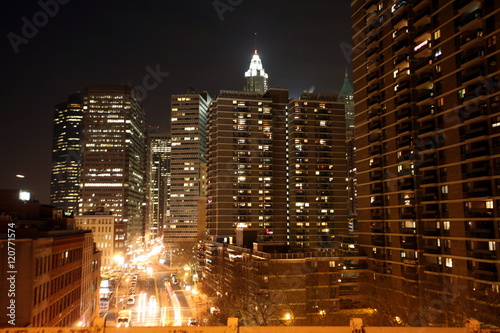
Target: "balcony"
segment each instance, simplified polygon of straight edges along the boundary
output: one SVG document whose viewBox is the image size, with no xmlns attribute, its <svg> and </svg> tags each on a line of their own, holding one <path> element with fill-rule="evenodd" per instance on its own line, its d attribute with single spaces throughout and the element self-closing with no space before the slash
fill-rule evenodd
<svg viewBox="0 0 500 333">
<path fill-rule="evenodd" d="M 368 123 L 368 129 L 371 131 L 382 128 L 382 121 L 380 120 L 375 120 Z"/>
<path fill-rule="evenodd" d="M 454 9 L 456 10 L 460 10 L 464 7 L 470 4 L 471 3 L 476 2 L 476 0 L 455 0 L 454 3 Z"/>
<path fill-rule="evenodd" d="M 478 123 L 480 124 L 474 124 L 475 127 L 472 128 L 472 124 L 471 126 L 462 137 L 464 141 L 465 140 L 466 140 L 482 136 L 484 136 L 488 135 L 488 128 L 487 124 L 483 123 Z"/>
<path fill-rule="evenodd" d="M 406 132 L 411 131 L 412 127 L 412 123 L 409 121 L 407 121 L 396 125 L 396 132 L 397 134 L 401 134 Z"/>
<path fill-rule="evenodd" d="M 396 66 L 403 62 L 407 62 L 406 63 L 410 60 L 410 55 L 408 54 L 402 54 L 397 56 L 396 56 L 393 61 L 393 64 Z"/>
<path fill-rule="evenodd" d="M 468 189 L 464 191 L 464 196 L 468 198 L 479 197 L 483 197 L 492 196 L 492 192 L 490 187 L 488 186 L 483 186 L 479 187 Z"/>
<path fill-rule="evenodd" d="M 473 12 L 465 15 L 458 19 L 458 24 L 457 24 L 460 29 L 471 28 L 476 24 L 478 25 L 482 23 L 477 21 L 478 18 L 482 17 L 482 9 L 478 9 Z"/>
<path fill-rule="evenodd" d="M 398 143 L 398 148 L 406 147 L 407 146 L 411 146 L 413 142 L 411 137 L 409 136 L 404 136 L 406 137 L 401 138 Z"/>
<path fill-rule="evenodd" d="M 433 73 L 431 72 L 425 72 L 427 73 L 422 73 L 422 74 L 418 76 L 418 78 L 416 82 L 417 86 L 421 85 L 422 84 L 426 83 L 433 80 Z"/>
<path fill-rule="evenodd" d="M 430 7 L 427 7 L 427 8 L 419 12 L 415 15 L 414 20 L 413 20 L 415 25 L 420 24 L 429 24 L 430 22 L 430 13 L 431 15 Z"/>
<path fill-rule="evenodd" d="M 378 47 L 373 47 L 368 49 L 367 48 L 366 54 L 366 58 L 367 60 L 371 58 L 372 56 L 377 55 L 378 55 L 379 50 Z"/>
<path fill-rule="evenodd" d="M 419 92 L 419 96 L 417 100 L 419 102 L 426 101 L 424 100 L 431 99 L 434 95 L 434 93 L 432 89 L 424 89 Z"/>
<path fill-rule="evenodd" d="M 425 228 L 424 231 L 424 235 L 427 236 L 440 236 L 441 234 L 441 229 L 433 228 Z"/>
<path fill-rule="evenodd" d="M 370 173 L 370 180 L 373 181 L 381 180 L 383 179 L 383 175 L 382 171 L 378 170 L 377 170 Z"/>
<path fill-rule="evenodd" d="M 489 146 L 479 146 L 468 150 L 465 154 L 465 158 L 470 159 L 468 158 L 472 158 L 484 156 L 488 155 L 489 148 L 487 147 Z"/>
<path fill-rule="evenodd" d="M 424 167 L 435 166 L 437 165 L 437 160 L 435 154 L 425 154 L 424 156 L 423 154 L 423 159 L 421 160 L 420 167 Z"/>
<path fill-rule="evenodd" d="M 432 57 L 427 57 L 429 58 L 423 58 L 418 60 L 415 66 L 415 72 L 417 72 L 417 73 L 422 70 L 431 70 L 430 66 L 432 63 Z"/>
<path fill-rule="evenodd" d="M 477 238 L 495 238 L 495 234 L 494 230 L 486 228 L 474 228 L 470 230 L 470 232 L 471 236 Z"/>
<path fill-rule="evenodd" d="M 426 271 L 435 272 L 442 272 L 442 265 L 440 265 L 436 263 L 426 263 L 425 265 L 425 269 Z"/>
<path fill-rule="evenodd" d="M 380 183 L 375 183 L 377 184 L 372 184 L 370 189 L 372 194 L 381 193 L 383 192 L 383 185 Z"/>
<path fill-rule="evenodd" d="M 424 193 L 422 196 L 422 201 L 434 201 L 438 200 L 439 196 L 437 192 L 430 192 L 428 193 Z"/>
<path fill-rule="evenodd" d="M 482 66 L 480 66 L 475 68 L 466 70 L 462 72 L 462 75 L 461 84 L 464 85 L 471 83 L 470 81 L 471 81 L 483 76 L 485 72 Z M 476 94 L 475 89 L 471 91 L 474 94 Z"/>
<path fill-rule="evenodd" d="M 474 118 L 488 115 L 488 108 L 485 106 L 474 107 L 476 106 L 472 107 L 466 107 L 462 108 L 459 110 L 459 114 L 462 119 L 474 119 Z"/>
<path fill-rule="evenodd" d="M 406 104 L 411 102 L 411 95 L 409 94 L 405 95 L 396 97 L 395 102 L 396 105 L 399 106 Z"/>
<path fill-rule="evenodd" d="M 465 216 L 471 218 L 491 218 L 493 215 L 493 209 L 481 208 L 472 208 L 470 209 L 465 211 Z M 482 229 L 476 229 L 479 230 L 484 230 Z M 494 237 L 494 233 L 492 230 L 493 235 Z"/>
<path fill-rule="evenodd" d="M 401 218 L 406 219 L 414 219 L 415 217 L 415 212 L 413 208 L 408 208 L 405 210 L 401 211 Z"/>
<path fill-rule="evenodd" d="M 419 134 L 421 135 L 435 130 L 436 128 L 436 127 L 433 121 L 426 123 L 422 123 L 420 128 L 419 130 Z"/>
<path fill-rule="evenodd" d="M 425 24 L 425 25 L 418 27 L 414 34 L 415 38 L 415 40 L 418 44 L 419 39 L 421 42 L 422 40 L 420 37 L 423 35 L 430 35 L 427 37 L 430 37 L 431 25 L 429 24 Z M 431 39 L 429 38 L 424 38 L 427 39 Z M 428 36 L 423 36 L 426 37 Z"/>
<path fill-rule="evenodd" d="M 480 270 L 476 270 L 474 273 L 474 276 L 476 279 L 488 281 L 498 281 L 498 278 L 499 276 L 497 271 Z"/>
<path fill-rule="evenodd" d="M 404 270 L 403 273 L 403 277 L 410 280 L 419 280 L 418 273 L 415 271 L 408 270 Z"/>
<path fill-rule="evenodd" d="M 480 63 L 484 60 L 484 57 L 485 53 L 483 48 L 479 47 L 471 51 L 468 51 L 466 54 L 462 54 L 460 62 L 460 64 L 463 68 L 472 66 L 476 65 Z"/>
<path fill-rule="evenodd" d="M 403 150 L 398 152 L 398 159 L 397 157 L 398 162 L 411 161 L 413 161 L 414 157 L 413 151 L 411 150 Z"/>
<path fill-rule="evenodd" d="M 421 105 L 419 106 L 419 110 L 417 114 L 419 118 L 423 118 L 427 116 L 432 115 L 435 113 L 435 108 L 433 104 L 429 105 Z"/>
<path fill-rule="evenodd" d="M 368 136 L 369 143 L 373 143 L 380 142 L 382 139 L 382 134 L 380 133 L 373 133 Z"/>
<path fill-rule="evenodd" d="M 380 103 L 380 96 L 378 95 L 374 96 L 373 96 L 369 98 L 368 97 L 367 103 L 368 107 L 370 107 L 374 105 L 376 105 Z"/>
<path fill-rule="evenodd" d="M 484 34 L 484 32 L 482 28 L 471 31 L 468 31 L 459 36 L 459 43 L 460 47 L 466 46 L 467 45 L 469 47 L 473 45 L 478 45 L 482 42 Z"/>
<path fill-rule="evenodd" d="M 398 29 L 404 26 L 407 26 L 408 24 L 408 14 L 406 13 L 401 13 L 392 19 L 393 28 L 396 29 Z"/>
<path fill-rule="evenodd" d="M 380 88 L 379 84 L 377 83 L 373 84 L 371 84 L 371 85 L 367 87 L 367 93 L 369 94 L 373 92 L 378 91 Z"/>
<path fill-rule="evenodd" d="M 400 239 L 400 244 L 402 248 L 409 249 L 416 249 L 417 247 L 416 238 L 414 237 L 402 237 L 401 241 Z"/>
<path fill-rule="evenodd" d="M 375 246 L 386 246 L 385 236 L 373 236 L 372 239 L 372 244 Z"/>
<path fill-rule="evenodd" d="M 381 109 L 379 108 L 375 108 L 377 109 L 372 109 L 368 110 L 367 115 L 368 113 L 368 119 L 372 119 L 372 118 L 381 116 Z"/>
<path fill-rule="evenodd" d="M 371 232 L 374 233 L 383 233 L 384 231 L 383 225 L 379 224 L 373 224 L 369 227 L 371 228 Z"/>
<path fill-rule="evenodd" d="M 381 209 L 376 209 L 371 211 L 371 215 L 372 219 L 378 220 L 382 219 L 383 214 Z"/>
<path fill-rule="evenodd" d="M 378 252 L 376 253 L 372 253 L 372 257 L 375 259 L 379 259 L 383 260 L 386 259 L 386 254 L 381 252 L 380 253 Z"/>
<path fill-rule="evenodd" d="M 364 6 L 366 13 L 369 13 L 377 9 L 376 8 L 377 1 L 371 0 L 369 2 L 368 0 Z"/>
<path fill-rule="evenodd" d="M 378 34 L 373 36 L 372 36 L 368 38 L 367 39 L 365 42 L 365 46 L 367 47 L 371 44 L 377 41 L 378 41 L 379 37 Z"/>
<path fill-rule="evenodd" d="M 472 256 L 475 258 L 481 259 L 496 260 L 497 257 L 496 252 L 497 251 L 491 251 L 487 249 L 474 249 L 472 252 Z"/>
<path fill-rule="evenodd" d="M 403 119 L 404 118 L 410 117 L 412 113 L 411 110 L 411 108 L 403 108 L 405 109 L 398 110 L 396 113 L 396 119 L 399 120 Z"/>
<path fill-rule="evenodd" d="M 410 88 L 410 81 L 408 80 L 409 81 L 404 81 L 400 83 L 396 84 L 395 89 L 396 92 L 399 93 L 409 88 Z"/>
<path fill-rule="evenodd" d="M 424 251 L 427 253 L 437 254 L 441 254 L 442 252 L 442 248 L 434 244 L 426 244 L 424 247 Z"/>
<path fill-rule="evenodd" d="M 426 173 L 425 171 L 421 179 L 421 184 L 425 184 L 436 183 L 438 182 L 438 178 L 436 172 L 434 171 L 427 171 Z"/>
<path fill-rule="evenodd" d="M 414 187 L 414 183 L 413 178 L 405 178 L 401 180 L 398 180 L 398 183 L 400 190 L 404 190 L 413 189 Z"/>
<path fill-rule="evenodd" d="M 409 30 L 410 29 L 406 26 L 403 26 L 403 27 L 396 31 L 393 35 L 393 39 L 396 41 L 402 38 L 404 37 L 402 36 L 408 36 Z"/>
<path fill-rule="evenodd" d="M 380 154 L 382 154 L 382 146 L 380 145 L 376 145 L 374 146 L 373 146 L 369 148 L 369 152 L 370 156 Z"/>
<path fill-rule="evenodd" d="M 373 71 L 375 72 L 368 73 L 367 76 L 367 82 L 369 82 L 376 78 L 378 78 L 379 74 L 378 71 Z"/>
<path fill-rule="evenodd" d="M 397 53 L 408 48 L 410 43 L 408 39 L 406 39 L 395 43 L 393 46 L 393 52 L 396 53 Z"/>
<path fill-rule="evenodd" d="M 375 199 L 371 202 L 371 206 L 374 207 L 378 207 L 383 206 L 385 202 L 384 201 L 383 197 L 375 197 Z"/>
</svg>

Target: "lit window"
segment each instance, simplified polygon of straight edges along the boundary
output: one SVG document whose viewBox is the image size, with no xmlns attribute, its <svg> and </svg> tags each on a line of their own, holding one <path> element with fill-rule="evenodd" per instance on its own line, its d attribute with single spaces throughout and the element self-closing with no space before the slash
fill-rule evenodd
<svg viewBox="0 0 500 333">
<path fill-rule="evenodd" d="M 466 91 L 464 87 L 462 90 L 461 88 L 458 92 L 458 95 L 459 99 L 463 99 L 465 97 L 465 93 Z"/>
<path fill-rule="evenodd" d="M 450 221 L 443 221 L 443 229 L 446 230 L 450 230 Z"/>
<path fill-rule="evenodd" d="M 443 185 L 442 184 L 441 189 L 442 194 L 448 194 L 448 185 Z"/>
<path fill-rule="evenodd" d="M 438 57 L 442 55 L 442 52 L 441 47 L 440 47 L 436 49 L 434 53 L 434 57 Z"/>
<path fill-rule="evenodd" d="M 493 201 L 491 200 L 487 201 L 486 200 L 485 205 L 487 209 L 491 209 L 495 208 L 493 206 Z"/>
<path fill-rule="evenodd" d="M 445 263 L 446 267 L 452 267 L 453 263 L 452 262 L 452 258 L 445 258 Z"/>
<path fill-rule="evenodd" d="M 437 40 L 441 37 L 441 35 L 440 30 L 438 30 L 434 32 L 434 39 Z"/>
<path fill-rule="evenodd" d="M 497 117 L 493 117 L 492 120 L 492 127 L 494 128 L 500 126 L 500 116 L 495 116 Z"/>
</svg>

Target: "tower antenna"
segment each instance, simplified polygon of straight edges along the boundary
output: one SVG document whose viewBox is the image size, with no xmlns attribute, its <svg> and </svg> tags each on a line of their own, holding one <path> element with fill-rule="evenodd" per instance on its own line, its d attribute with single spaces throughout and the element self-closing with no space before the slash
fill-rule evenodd
<svg viewBox="0 0 500 333">
<path fill-rule="evenodd" d="M 254 54 L 257 54 L 257 32 L 255 32 L 254 35 Z"/>
</svg>

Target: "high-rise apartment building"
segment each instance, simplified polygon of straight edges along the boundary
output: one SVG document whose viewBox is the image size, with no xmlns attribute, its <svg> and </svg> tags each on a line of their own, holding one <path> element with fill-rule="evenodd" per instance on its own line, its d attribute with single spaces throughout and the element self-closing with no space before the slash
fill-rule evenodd
<svg viewBox="0 0 500 333">
<path fill-rule="evenodd" d="M 289 213 L 290 217 L 289 233 L 290 245 L 293 250 L 303 250 L 332 251 L 334 247 L 335 237 L 347 231 L 347 187 L 345 111 L 344 103 L 337 102 L 337 95 L 303 93 L 299 99 L 292 99 L 288 107 L 288 152 Z"/>
<path fill-rule="evenodd" d="M 170 188 L 170 214 L 167 219 L 166 229 L 164 230 L 165 242 L 170 243 L 194 242 L 198 241 L 198 232 L 199 220 L 198 210 L 200 197 L 205 197 L 205 182 L 204 165 L 206 161 L 206 117 L 208 106 L 211 100 L 207 92 L 197 93 L 191 90 L 185 94 L 173 95 L 171 99 L 172 116 L 171 121 L 171 156 L 170 171 L 171 175 Z"/>
<path fill-rule="evenodd" d="M 116 223 L 124 224 L 123 232 L 115 235 L 118 241 L 115 245 L 125 251 L 126 240 L 130 246 L 143 240 L 144 228 L 144 204 L 145 131 L 145 114 L 133 89 L 127 86 L 100 85 L 86 87 L 84 91 L 84 115 L 81 184 L 81 194 L 80 213 L 102 210 L 109 211 L 115 216 Z"/>
<path fill-rule="evenodd" d="M 168 214 L 170 190 L 170 161 L 171 144 L 170 133 L 163 132 L 159 132 L 148 130 L 148 137 L 149 175 L 149 226 L 150 240 L 163 236 L 163 228 L 167 220 Z"/>
<path fill-rule="evenodd" d="M 500 116 L 499 68 L 500 8 L 496 0 L 354 1 L 352 5 L 355 120 L 358 196 L 359 247 L 369 257 L 370 281 L 377 286 L 395 289 L 399 296 L 392 298 L 397 305 L 401 320 L 411 324 L 440 323 L 457 323 L 463 319 L 459 315 L 475 317 L 482 321 L 498 323 L 498 300 L 500 296 L 500 233 L 500 209 L 498 197 L 500 186 L 500 136 L 498 128 Z M 385 291 L 376 295 L 384 297 Z"/>
<path fill-rule="evenodd" d="M 268 89 L 268 75 L 265 71 L 263 67 L 262 62 L 258 54 L 257 50 L 255 50 L 251 60 L 249 69 L 245 73 L 245 78 L 244 91 L 253 92 L 264 94 Z"/>
<path fill-rule="evenodd" d="M 350 82 L 348 72 L 346 71 L 343 84 L 340 92 L 338 96 L 338 101 L 344 103 L 345 107 L 346 131 L 347 161 L 347 179 L 348 201 L 349 232 L 357 230 L 356 205 L 356 183 L 355 150 L 355 143 L 354 130 L 355 126 L 354 117 L 354 90 Z"/>
<path fill-rule="evenodd" d="M 207 175 L 207 223 L 208 237 L 220 239 L 227 242 L 233 237 L 237 226 L 259 228 L 258 241 L 277 241 L 286 242 L 287 225 L 286 178 L 286 124 L 285 109 L 288 102 L 288 91 L 284 89 L 272 89 L 264 96 L 254 92 L 222 91 L 212 103 L 209 110 L 207 129 L 208 142 Z"/>
<path fill-rule="evenodd" d="M 69 214 L 77 215 L 78 209 L 78 205 L 80 197 L 80 175 L 81 159 L 83 119 L 83 95 L 78 93 L 69 96 L 66 102 L 56 105 L 54 114 L 53 127 L 52 163 L 51 174 L 51 203 L 56 206 L 62 209 Z"/>
</svg>

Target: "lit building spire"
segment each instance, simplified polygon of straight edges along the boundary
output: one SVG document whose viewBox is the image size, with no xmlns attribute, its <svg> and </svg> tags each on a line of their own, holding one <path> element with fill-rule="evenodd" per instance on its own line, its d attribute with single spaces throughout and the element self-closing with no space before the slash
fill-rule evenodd
<svg viewBox="0 0 500 333">
<path fill-rule="evenodd" d="M 255 47 L 253 56 L 251 60 L 249 70 L 245 72 L 245 82 L 244 91 L 255 92 L 263 94 L 268 90 L 268 75 L 265 71 L 263 67 L 262 62 L 258 54 L 256 42 L 256 37 L 255 39 Z M 255 32 L 254 37 L 258 36 Z"/>
</svg>

